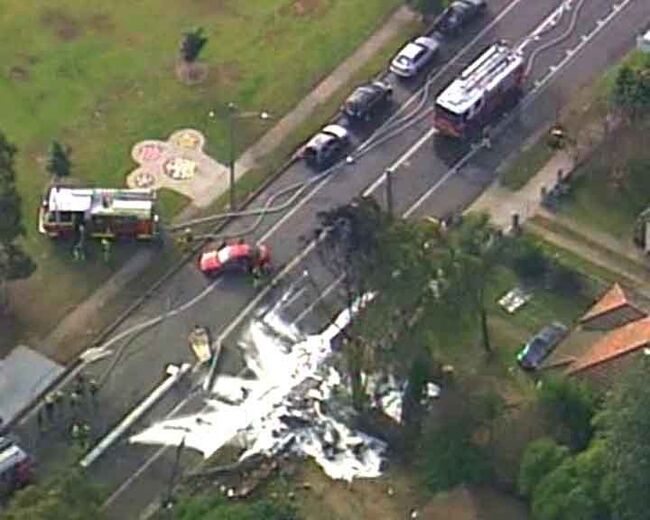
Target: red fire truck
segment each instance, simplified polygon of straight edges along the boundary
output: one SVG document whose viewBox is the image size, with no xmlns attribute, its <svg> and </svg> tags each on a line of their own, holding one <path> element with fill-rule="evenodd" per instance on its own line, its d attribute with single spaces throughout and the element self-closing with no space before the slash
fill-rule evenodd
<svg viewBox="0 0 650 520">
<path fill-rule="evenodd" d="M 32 481 L 33 473 L 33 460 L 27 453 L 10 439 L 6 437 L 0 437 L 0 498 L 8 495 L 13 491 L 22 487 L 28 484 Z"/>
<path fill-rule="evenodd" d="M 450 84 L 436 98 L 434 125 L 441 134 L 461 138 L 468 137 L 481 128 L 497 109 L 502 108 L 507 102 L 519 98 L 525 77 L 525 65 L 522 53 L 509 47 L 504 43 L 499 42 L 489 47 Z"/>
<path fill-rule="evenodd" d="M 121 238 L 142 239 L 151 239 L 158 235 L 159 228 L 158 224 L 159 220 L 155 206 L 155 191 L 144 189 L 99 189 L 53 186 L 48 190 L 39 209 L 39 231 L 53 238 L 64 238 L 75 237 L 83 224 L 86 237 L 117 239 Z"/>
</svg>

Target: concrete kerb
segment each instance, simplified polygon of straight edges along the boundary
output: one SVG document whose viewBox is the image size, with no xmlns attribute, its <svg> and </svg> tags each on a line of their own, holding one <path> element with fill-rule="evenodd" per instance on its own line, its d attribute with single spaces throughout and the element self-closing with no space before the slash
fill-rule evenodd
<svg viewBox="0 0 650 520">
<path fill-rule="evenodd" d="M 90 348 L 99 346 L 136 310 L 141 306 L 167 281 L 181 269 L 207 244 L 208 238 L 194 247 L 163 275 L 157 280 L 134 302 L 96 337 L 90 344 Z M 23 420 L 32 410 L 36 409 L 44 397 L 60 385 L 84 363 L 79 356 L 26 407 L 11 420 L 0 427 L 0 433 L 7 431 Z M 248 194 L 242 203 L 238 206 L 238 210 L 246 209 L 259 195 L 282 175 L 298 158 L 298 154 L 294 153 L 273 173 L 262 182 L 258 187 Z M 213 229 L 217 234 L 237 218 L 237 217 L 230 217 L 217 224 Z M 438 17 L 429 24 L 424 34 L 428 34 L 432 32 Z M 380 72 L 376 77 L 383 77 L 388 73 Z"/>
<path fill-rule="evenodd" d="M 209 239 L 205 239 L 197 244 L 156 281 L 134 302 L 128 307 L 91 342 L 89 348 L 98 347 L 123 323 L 156 292 L 159 288 L 179 271 L 208 243 Z M 0 434 L 7 432 L 22 421 L 29 413 L 37 408 L 45 396 L 63 383 L 84 364 L 80 355 L 58 376 L 26 407 L 13 418 L 0 427 Z M 295 156 L 287 160 L 273 173 L 266 178 L 259 186 L 249 193 L 239 205 L 238 210 L 246 209 L 259 195 L 279 178 L 295 161 Z M 219 233 L 238 217 L 230 217 L 217 224 L 213 229 L 214 233 Z M 163 241 L 168 240 L 163 234 Z"/>
</svg>

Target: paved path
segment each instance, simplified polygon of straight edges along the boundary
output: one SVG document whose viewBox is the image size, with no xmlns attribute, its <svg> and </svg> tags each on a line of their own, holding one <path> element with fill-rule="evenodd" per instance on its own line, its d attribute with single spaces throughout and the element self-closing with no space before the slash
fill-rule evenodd
<svg viewBox="0 0 650 520">
<path fill-rule="evenodd" d="M 403 30 L 405 26 L 415 20 L 416 16 L 405 7 L 401 7 L 374 34 L 340 65 L 291 111 L 285 116 L 268 132 L 239 158 L 236 165 L 237 179 L 253 167 L 257 161 L 269 153 L 310 116 L 316 107 L 327 99 L 342 86 L 346 84 L 363 65 L 386 44 Z M 147 247 L 139 251 L 115 274 L 110 278 L 61 322 L 41 343 L 47 346 L 46 351 L 50 354 L 67 339 L 81 335 L 91 336 L 99 332 L 86 329 L 88 323 L 97 322 L 92 318 L 99 314 L 104 305 L 126 285 L 137 277 L 146 268 L 152 257 L 152 253 Z M 217 181 L 206 185 L 200 206 L 207 206 L 227 190 L 227 176 L 220 176 Z M 182 220 L 195 213 L 196 207 L 190 206 L 177 217 Z"/>
<path fill-rule="evenodd" d="M 522 223 L 536 215 L 540 211 L 541 191 L 543 186 L 550 188 L 555 184 L 559 170 L 569 173 L 573 170 L 573 160 L 568 152 L 561 150 L 553 156 L 539 172 L 534 176 L 518 191 L 513 191 L 500 185 L 497 179 L 470 207 L 467 211 L 484 211 L 490 214 L 492 222 L 503 229 L 511 227 L 513 213 L 517 213 Z"/>
</svg>

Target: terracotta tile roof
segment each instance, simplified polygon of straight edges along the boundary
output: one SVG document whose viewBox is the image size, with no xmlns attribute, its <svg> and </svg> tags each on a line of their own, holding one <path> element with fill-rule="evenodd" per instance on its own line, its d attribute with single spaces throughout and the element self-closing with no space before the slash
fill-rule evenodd
<svg viewBox="0 0 650 520">
<path fill-rule="evenodd" d="M 629 323 L 608 333 L 595 343 L 569 367 L 567 371 L 569 374 L 584 370 L 598 364 L 603 363 L 620 356 L 626 354 L 650 344 L 650 316 L 645 318 Z"/>
<path fill-rule="evenodd" d="M 625 293 L 619 284 L 615 283 L 585 314 L 581 317 L 580 322 L 585 322 L 607 313 L 615 310 L 627 305 L 631 305 Z"/>
</svg>

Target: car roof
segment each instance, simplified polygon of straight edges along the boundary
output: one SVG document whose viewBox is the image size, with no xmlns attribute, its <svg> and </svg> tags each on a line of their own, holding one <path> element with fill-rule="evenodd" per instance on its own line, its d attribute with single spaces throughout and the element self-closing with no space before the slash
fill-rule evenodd
<svg viewBox="0 0 650 520">
<path fill-rule="evenodd" d="M 410 42 L 398 53 L 397 59 L 402 58 L 406 58 L 412 61 L 422 53 L 424 52 L 425 48 L 420 44 L 414 42 Z"/>
<path fill-rule="evenodd" d="M 433 49 L 437 49 L 440 45 L 439 41 L 437 39 L 430 37 L 426 37 L 422 36 L 415 39 L 414 43 L 421 45 L 427 48 Z"/>
<path fill-rule="evenodd" d="M 340 139 L 345 139 L 348 135 L 347 129 L 340 125 L 334 124 L 325 126 L 321 131 L 321 134 L 328 134 L 336 137 Z"/>
</svg>

